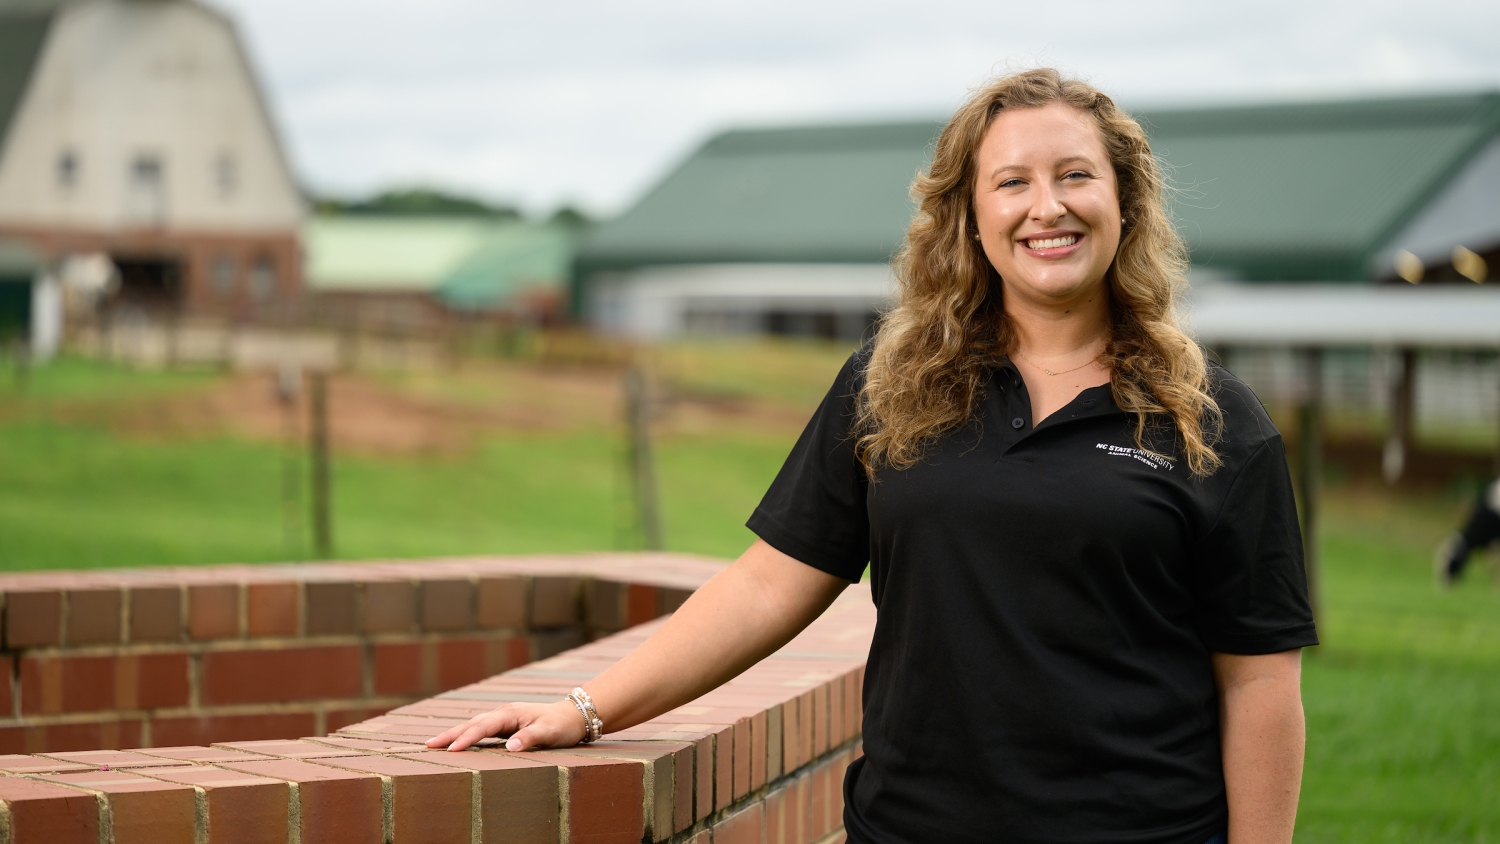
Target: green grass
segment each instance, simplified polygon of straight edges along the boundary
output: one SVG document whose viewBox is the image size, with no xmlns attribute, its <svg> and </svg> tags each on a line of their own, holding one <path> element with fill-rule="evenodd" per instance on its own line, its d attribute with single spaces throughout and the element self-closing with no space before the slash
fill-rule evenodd
<svg viewBox="0 0 1500 844">
<path fill-rule="evenodd" d="M 1483 560 L 1476 558 L 1459 589 L 1440 595 L 1432 587 L 1428 562 L 1432 547 L 1463 516 L 1461 503 L 1444 497 L 1377 497 L 1333 492 L 1324 540 L 1322 646 L 1305 658 L 1304 700 L 1308 718 L 1307 762 L 1297 842 L 1500 842 L 1500 601 L 1491 590 Z"/>
<path fill-rule="evenodd" d="M 1305 658 L 1308 753 L 1297 840 L 1305 844 L 1385 842 L 1500 842 L 1500 601 L 1479 559 L 1460 588 L 1442 596 L 1432 590 L 1427 559 L 1434 544 L 1461 520 L 1465 503 L 1456 493 L 1400 496 L 1334 486 L 1328 490 L 1324 520 L 1321 631 L 1325 643 Z M 0 570 L 273 561 L 306 556 L 305 529 L 286 536 L 282 498 L 285 453 L 276 445 L 215 436 L 167 441 L 122 436 L 100 425 L 61 424 L 43 413 L 48 404 L 79 400 L 145 398 L 212 384 L 211 375 L 137 372 L 68 360 L 35 373 L 22 399 L 0 384 Z M 334 482 L 336 552 L 344 558 L 411 557 L 457 554 L 557 552 L 635 547 L 636 540 L 624 502 L 621 439 L 617 431 L 583 428 L 565 433 L 495 434 L 463 457 L 337 455 Z M 670 549 L 733 558 L 753 539 L 742 525 L 785 457 L 795 431 L 669 436 L 656 444 L 665 532 Z M 847 350 L 783 346 L 769 354 L 765 377 L 785 384 L 758 384 L 748 350 L 725 347 L 677 350 L 676 379 L 706 390 L 780 400 L 805 407 L 819 398 Z M 465 401 L 481 401 L 467 382 L 451 388 Z"/>
<path fill-rule="evenodd" d="M 290 539 L 282 501 L 285 452 L 273 445 L 214 438 L 168 442 L 124 440 L 101 428 L 26 422 L 0 426 L 0 570 L 273 561 L 306 558 L 308 551 L 304 491 L 291 509 Z M 333 485 L 336 556 L 343 558 L 410 557 L 465 554 L 563 552 L 638 547 L 628 508 L 620 506 L 623 487 L 618 444 L 606 434 L 586 432 L 563 435 L 533 434 L 491 437 L 473 453 L 459 458 L 337 457 Z M 657 446 L 664 519 L 669 549 L 733 558 L 754 539 L 743 524 L 790 445 L 773 439 L 665 442 Z"/>
</svg>

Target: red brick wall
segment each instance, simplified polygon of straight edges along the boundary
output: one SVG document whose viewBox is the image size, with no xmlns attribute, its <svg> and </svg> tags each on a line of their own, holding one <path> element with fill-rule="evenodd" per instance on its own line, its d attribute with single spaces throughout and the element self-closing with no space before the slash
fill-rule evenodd
<svg viewBox="0 0 1500 844">
<path fill-rule="evenodd" d="M 422 740 L 506 700 L 558 698 L 641 643 L 720 563 L 672 555 L 601 555 L 582 557 L 490 558 L 395 563 L 155 570 L 0 577 L 10 717 L 0 731 L 0 842 L 132 841 L 549 841 L 816 842 L 842 840 L 842 772 L 859 753 L 860 687 L 874 616 L 866 588 L 854 587 L 788 647 L 702 699 L 591 746 L 519 755 L 488 747 L 459 754 L 426 751 Z"/>
</svg>

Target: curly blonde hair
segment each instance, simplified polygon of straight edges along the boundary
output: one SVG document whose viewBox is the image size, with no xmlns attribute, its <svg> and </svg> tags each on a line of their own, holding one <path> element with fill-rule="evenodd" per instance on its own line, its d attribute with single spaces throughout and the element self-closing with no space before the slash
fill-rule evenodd
<svg viewBox="0 0 1500 844">
<path fill-rule="evenodd" d="M 920 206 L 894 267 L 900 290 L 898 304 L 881 319 L 858 398 L 857 451 L 872 479 L 880 465 L 902 470 L 916 464 L 932 439 L 969 423 L 992 365 L 1015 349 L 1016 330 L 1004 310 L 1001 279 L 977 242 L 973 208 L 977 152 L 988 128 L 1000 110 L 1065 103 L 1094 118 L 1117 179 L 1123 225 L 1119 248 L 1106 275 L 1112 321 L 1104 358 L 1110 366 L 1112 394 L 1121 408 L 1135 415 L 1134 440 L 1143 451 L 1160 452 L 1158 432 L 1174 428 L 1176 445 L 1195 477 L 1210 475 L 1222 462 L 1213 449 L 1223 421 L 1210 392 L 1204 353 L 1180 326 L 1179 301 L 1186 288 L 1187 251 L 1166 210 L 1164 180 L 1141 126 L 1106 95 L 1087 84 L 1046 68 L 1009 74 L 978 90 L 961 106 L 939 136 L 930 169 L 917 177 L 911 193 Z"/>
</svg>

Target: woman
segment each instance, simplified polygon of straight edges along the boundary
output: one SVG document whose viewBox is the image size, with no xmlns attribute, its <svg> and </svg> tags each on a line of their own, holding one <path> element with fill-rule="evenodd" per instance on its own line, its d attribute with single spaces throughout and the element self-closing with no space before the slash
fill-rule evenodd
<svg viewBox="0 0 1500 844">
<path fill-rule="evenodd" d="M 1185 274 L 1184 250 L 1164 211 L 1160 175 L 1140 127 L 1105 95 L 1048 69 L 1005 76 L 971 97 L 941 134 L 930 169 L 913 188 L 921 206 L 897 265 L 902 297 L 869 346 L 852 356 L 748 524 L 761 540 L 695 594 L 651 640 L 587 686 L 607 731 L 626 728 L 699 696 L 771 653 L 819 614 L 869 564 L 878 617 L 864 685 L 864 755 L 847 774 L 845 823 L 850 841 L 1157 842 L 1175 844 L 1290 842 L 1300 779 L 1303 742 L 1299 648 L 1316 642 L 1303 573 L 1299 535 L 1280 437 L 1249 389 L 1206 361 L 1177 323 L 1175 304 Z M 486 735 L 509 735 L 510 750 L 574 744 L 585 735 L 580 708 L 565 700 L 552 706 L 510 704 L 430 741 L 459 750 Z"/>
</svg>

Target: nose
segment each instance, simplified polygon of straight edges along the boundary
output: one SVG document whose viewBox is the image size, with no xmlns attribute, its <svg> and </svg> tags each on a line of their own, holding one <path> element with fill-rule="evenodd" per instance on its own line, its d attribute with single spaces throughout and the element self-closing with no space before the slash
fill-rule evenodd
<svg viewBox="0 0 1500 844">
<path fill-rule="evenodd" d="M 1060 198 L 1055 185 L 1044 179 L 1036 188 L 1033 194 L 1033 200 L 1029 215 L 1032 220 L 1044 226 L 1049 226 L 1061 220 L 1066 215 L 1067 210 Z"/>
</svg>

